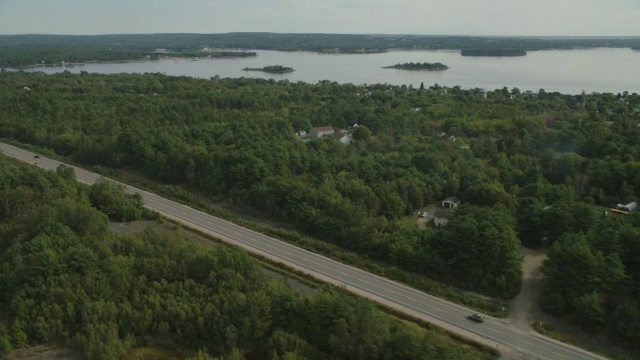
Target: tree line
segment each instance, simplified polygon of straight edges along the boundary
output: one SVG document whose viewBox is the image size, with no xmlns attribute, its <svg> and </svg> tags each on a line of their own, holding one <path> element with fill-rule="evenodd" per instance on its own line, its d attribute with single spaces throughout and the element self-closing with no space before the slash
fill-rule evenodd
<svg viewBox="0 0 640 360">
<path fill-rule="evenodd" d="M 328 34 L 231 33 L 224 34 L 156 34 L 72 36 L 60 35 L 8 35 L 0 36 L 0 66 L 24 66 L 47 61 L 57 63 L 61 61 L 74 62 L 65 59 L 108 61 L 135 59 L 148 54 L 158 48 L 171 49 L 178 51 L 185 49 L 194 49 L 204 46 L 214 48 L 263 50 L 362 53 L 384 52 L 390 49 L 423 49 L 474 50 L 483 51 L 489 49 L 497 53 L 503 49 L 538 50 L 608 47 L 613 48 L 640 47 L 640 40 L 631 38 L 575 38 L 571 39 L 555 38 L 505 38 L 469 36 L 386 35 Z"/>
</svg>

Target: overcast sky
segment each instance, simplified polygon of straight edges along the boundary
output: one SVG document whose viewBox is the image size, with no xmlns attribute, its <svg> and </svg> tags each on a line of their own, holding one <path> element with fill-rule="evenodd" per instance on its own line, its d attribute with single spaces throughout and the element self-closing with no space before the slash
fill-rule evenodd
<svg viewBox="0 0 640 360">
<path fill-rule="evenodd" d="M 207 33 L 245 32 L 374 33 L 453 35 L 544 35 L 573 36 L 640 36 L 640 0 L 100 0 L 0 0 L 0 34 L 48 33 L 59 34 L 152 33 L 163 32 L 184 32 Z"/>
</svg>

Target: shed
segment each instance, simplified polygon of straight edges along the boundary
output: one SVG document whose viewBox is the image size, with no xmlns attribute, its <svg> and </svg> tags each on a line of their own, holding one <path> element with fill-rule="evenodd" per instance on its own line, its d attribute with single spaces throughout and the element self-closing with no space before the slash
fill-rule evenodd
<svg viewBox="0 0 640 360">
<path fill-rule="evenodd" d="M 441 206 L 444 208 L 454 208 L 460 205 L 460 199 L 456 197 L 447 197 L 447 198 L 443 200 Z"/>
</svg>

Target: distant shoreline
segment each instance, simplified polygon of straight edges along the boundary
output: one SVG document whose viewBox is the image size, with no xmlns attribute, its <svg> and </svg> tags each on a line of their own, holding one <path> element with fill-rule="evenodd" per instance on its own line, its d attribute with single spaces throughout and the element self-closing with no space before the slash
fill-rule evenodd
<svg viewBox="0 0 640 360">
<path fill-rule="evenodd" d="M 242 59 L 250 57 L 258 57 L 257 53 L 253 52 L 236 52 L 239 54 L 232 54 L 226 51 L 224 55 L 216 56 L 215 53 L 203 53 L 203 55 L 195 56 L 192 54 L 180 54 L 180 56 L 171 56 L 171 53 L 165 54 L 158 54 L 154 58 L 153 54 L 138 58 L 114 60 L 90 60 L 78 62 L 59 62 L 48 64 L 42 64 L 38 63 L 21 66 L 5 67 L 7 68 L 18 69 L 48 68 L 81 66 L 87 64 L 120 64 L 142 62 L 154 62 L 172 59 L 197 60 L 203 59 L 204 60 L 210 59 L 214 60 L 219 59 Z M 237 55 L 243 53 L 248 55 Z"/>
<path fill-rule="evenodd" d="M 519 49 L 467 49 L 459 51 L 462 56 L 471 56 L 484 57 L 482 56 L 491 57 L 507 57 L 526 56 L 527 52 L 523 50 Z"/>
</svg>

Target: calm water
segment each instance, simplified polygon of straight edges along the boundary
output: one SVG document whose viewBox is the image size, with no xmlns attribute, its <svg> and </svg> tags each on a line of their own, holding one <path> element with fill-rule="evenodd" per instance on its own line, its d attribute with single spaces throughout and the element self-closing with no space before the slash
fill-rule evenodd
<svg viewBox="0 0 640 360">
<path fill-rule="evenodd" d="M 335 81 L 339 83 L 367 84 L 384 83 L 396 85 L 412 85 L 416 88 L 423 81 L 426 87 L 435 84 L 450 86 L 458 85 L 465 89 L 471 88 L 498 89 L 505 87 L 536 91 L 540 89 L 572 94 L 598 92 L 619 92 L 626 91 L 640 93 L 640 52 L 627 49 L 591 49 L 587 50 L 558 50 L 530 52 L 524 57 L 502 58 L 476 57 L 462 57 L 458 51 L 394 51 L 378 54 L 355 55 L 322 54 L 306 52 L 257 51 L 258 57 L 239 59 L 202 59 L 195 61 L 187 59 L 170 59 L 157 61 L 105 64 L 87 64 L 64 68 L 35 68 L 28 71 L 43 71 L 47 73 L 54 73 L 66 70 L 75 73 L 82 71 L 93 73 L 159 73 L 207 78 L 217 75 L 221 77 L 257 77 L 313 83 L 323 80 Z M 381 67 L 405 62 L 442 62 L 451 68 L 441 72 L 409 71 L 386 69 Z M 262 67 L 269 65 L 281 65 L 295 68 L 295 72 L 287 74 L 271 74 L 241 71 L 245 67 Z"/>
</svg>

